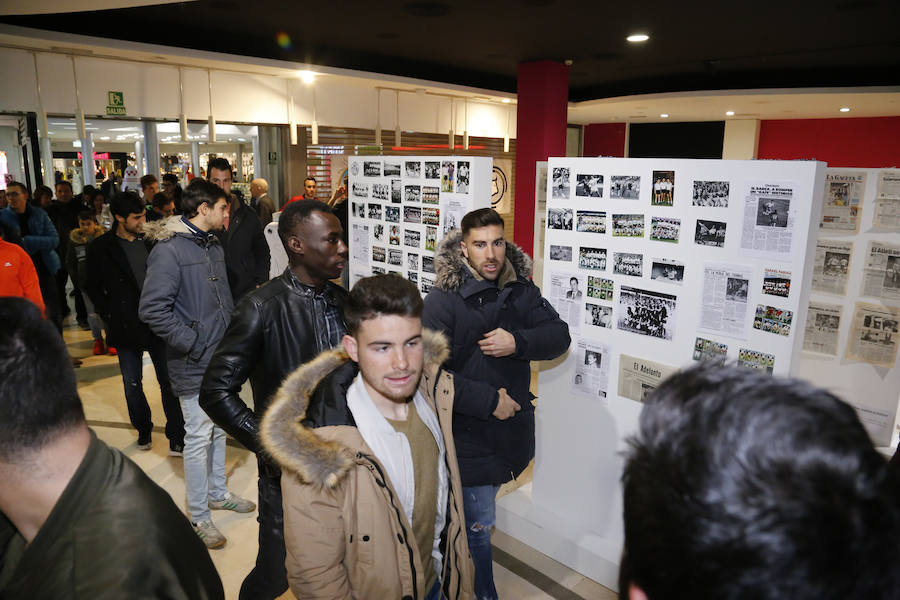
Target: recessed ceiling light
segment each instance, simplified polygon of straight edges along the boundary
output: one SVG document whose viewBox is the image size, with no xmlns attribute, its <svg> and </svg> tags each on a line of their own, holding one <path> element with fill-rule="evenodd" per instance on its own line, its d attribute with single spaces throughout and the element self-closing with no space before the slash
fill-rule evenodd
<svg viewBox="0 0 900 600">
<path fill-rule="evenodd" d="M 634 43 L 644 42 L 648 40 L 649 36 L 645 34 L 633 34 L 626 37 L 626 41 Z"/>
<path fill-rule="evenodd" d="M 669 116 L 669 114 L 667 113 L 661 113 L 660 116 L 662 118 L 668 118 Z"/>
<path fill-rule="evenodd" d="M 297 74 L 303 82 L 308 84 L 313 82 L 315 78 L 315 73 L 311 71 L 299 71 Z"/>
<path fill-rule="evenodd" d="M 848 107 L 842 107 L 841 109 L 840 107 L 840 112 L 850 112 L 851 109 Z"/>
<path fill-rule="evenodd" d="M 501 101 L 502 103 L 507 104 L 511 102 L 512 101 L 508 98 L 503 98 Z"/>
<path fill-rule="evenodd" d="M 726 111 L 726 116 L 734 116 L 734 111 L 728 110 L 730 111 Z"/>
</svg>

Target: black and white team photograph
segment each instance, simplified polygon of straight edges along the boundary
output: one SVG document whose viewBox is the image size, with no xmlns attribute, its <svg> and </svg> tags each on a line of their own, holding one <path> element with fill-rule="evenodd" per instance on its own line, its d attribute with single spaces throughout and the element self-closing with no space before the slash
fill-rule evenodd
<svg viewBox="0 0 900 600">
<path fill-rule="evenodd" d="M 693 181 L 693 198 L 692 203 L 695 206 L 708 207 L 728 207 L 730 188 L 730 183 L 726 181 Z"/>
<path fill-rule="evenodd" d="M 550 260 L 571 262 L 572 260 L 573 251 L 571 246 L 557 245 L 550 245 Z"/>
<path fill-rule="evenodd" d="M 570 169 L 567 167 L 554 167 L 552 171 L 552 199 L 568 199 L 570 196 Z"/>
<path fill-rule="evenodd" d="M 613 252 L 613 259 L 614 262 L 613 269 L 614 274 L 636 277 L 642 277 L 643 254 L 637 253 Z"/>
<path fill-rule="evenodd" d="M 612 214 L 612 235 L 615 237 L 630 237 L 634 238 L 643 237 L 644 233 L 644 214 Z"/>
<path fill-rule="evenodd" d="M 568 208 L 548 208 L 548 214 L 547 225 L 550 229 L 565 230 L 573 230 L 573 210 Z"/>
<path fill-rule="evenodd" d="M 375 262 L 380 262 L 384 263 L 386 260 L 386 249 L 382 247 L 376 246 L 372 246 L 372 260 Z"/>
<path fill-rule="evenodd" d="M 388 264 L 395 266 L 402 266 L 402 257 L 403 255 L 402 250 L 388 248 Z"/>
<path fill-rule="evenodd" d="M 385 220 L 388 222 L 400 223 L 400 206 L 395 206 L 389 205 L 385 207 Z"/>
<path fill-rule="evenodd" d="M 364 169 L 363 167 L 364 176 L 369 177 L 382 177 L 382 165 L 380 161 L 364 161 Z"/>
<path fill-rule="evenodd" d="M 435 273 L 434 262 L 434 257 L 429 255 L 422 255 L 422 271 L 428 273 Z"/>
<path fill-rule="evenodd" d="M 368 218 L 375 220 L 382 220 L 382 204 L 368 203 Z"/>
<path fill-rule="evenodd" d="M 422 211 L 421 207 L 415 206 L 404 206 L 403 209 L 404 215 L 403 220 L 405 223 L 409 223 L 418 224 L 422 223 Z"/>
<path fill-rule="evenodd" d="M 639 199 L 641 179 L 640 176 L 632 175 L 613 175 L 610 179 L 610 199 L 620 199 L 635 200 Z"/>
<path fill-rule="evenodd" d="M 360 198 L 369 198 L 369 185 L 354 182 L 351 187 L 351 193 L 353 197 Z"/>
<path fill-rule="evenodd" d="M 579 252 L 579 258 L 578 267 L 585 269 L 605 271 L 607 260 L 607 250 L 602 248 L 580 247 Z"/>
<path fill-rule="evenodd" d="M 618 322 L 617 327 L 622 330 L 671 341 L 674 336 L 674 321 L 677 297 L 673 295 L 622 286 L 619 295 Z"/>
<path fill-rule="evenodd" d="M 414 253 L 407 253 L 407 268 L 411 271 L 418 271 L 419 267 L 419 255 Z"/>
<path fill-rule="evenodd" d="M 576 230 L 580 232 L 597 233 L 602 234 L 606 232 L 606 212 L 598 211 L 586 211 L 578 210 L 576 213 Z"/>
<path fill-rule="evenodd" d="M 441 166 L 439 161 L 425 161 L 425 179 L 439 180 L 441 176 Z"/>
<path fill-rule="evenodd" d="M 576 174 L 576 189 L 575 193 L 576 197 L 589 197 L 602 198 L 603 186 L 604 179 L 603 175 L 593 174 Z"/>
<path fill-rule="evenodd" d="M 694 240 L 697 245 L 724 247 L 726 231 L 726 223 L 717 221 L 698 219 L 696 223 L 695 234 Z"/>
<path fill-rule="evenodd" d="M 421 236 L 420 232 L 415 230 L 405 229 L 404 232 L 404 245 L 409 247 L 418 248 L 420 247 Z"/>
<path fill-rule="evenodd" d="M 384 163 L 384 167 L 383 176 L 388 177 L 401 177 L 401 164 L 399 160 L 386 160 Z"/>
<path fill-rule="evenodd" d="M 372 183 L 372 199 L 386 201 L 389 199 L 389 189 L 388 184 L 382 183 Z"/>
<path fill-rule="evenodd" d="M 651 216 L 651 221 L 650 240 L 667 242 L 672 243 L 678 243 L 679 240 L 681 220 L 677 218 Z"/>
</svg>

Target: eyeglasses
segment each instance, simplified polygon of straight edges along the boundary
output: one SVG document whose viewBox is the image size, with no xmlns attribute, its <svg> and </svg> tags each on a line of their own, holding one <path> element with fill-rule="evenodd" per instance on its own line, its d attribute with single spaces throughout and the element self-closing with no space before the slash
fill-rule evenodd
<svg viewBox="0 0 900 600">
<path fill-rule="evenodd" d="M 6 194 L 8 198 L 14 198 L 18 197 L 22 194 L 21 193 L 16 191 L 10 191 L 8 190 Z"/>
</svg>

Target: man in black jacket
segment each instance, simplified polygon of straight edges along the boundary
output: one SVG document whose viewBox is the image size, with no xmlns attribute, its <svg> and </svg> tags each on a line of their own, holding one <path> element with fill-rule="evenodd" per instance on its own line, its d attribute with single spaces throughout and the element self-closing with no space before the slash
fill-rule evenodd
<svg viewBox="0 0 900 600">
<path fill-rule="evenodd" d="M 298 366 L 340 343 L 346 331 L 342 309 L 348 293 L 328 280 L 341 276 L 349 252 L 343 241 L 340 223 L 325 203 L 313 200 L 303 200 L 291 204 L 283 211 L 279 221 L 279 234 L 289 259 L 289 266 L 282 275 L 246 295 L 236 306 L 229 325 L 206 370 L 200 393 L 200 405 L 217 425 L 258 455 L 259 479 L 259 551 L 255 567 L 243 582 L 239 598 L 276 598 L 287 589 L 280 472 L 277 466 L 264 457 L 258 435 L 258 423 L 283 379 Z M 250 378 L 255 410 L 249 409 L 239 397 L 241 386 Z"/>
<path fill-rule="evenodd" d="M 464 492 L 467 534 L 475 568 L 475 594 L 478 599 L 498 598 L 493 581 L 490 533 L 495 517 L 495 496 L 500 485 L 518 476 L 534 456 L 534 410 L 530 388 L 530 361 L 553 359 L 565 352 L 571 342 L 568 328 L 530 280 L 531 259 L 516 246 L 505 241 L 503 220 L 495 210 L 485 208 L 469 212 L 461 221 L 461 232 L 453 231 L 442 240 L 435 254 L 436 283 L 425 299 L 423 323 L 426 327 L 444 332 L 451 342 L 451 356 L 446 367 L 454 372 L 455 390 L 453 427 Z"/>
<path fill-rule="evenodd" d="M 255 211 L 240 198 L 231 193 L 232 181 L 232 170 L 229 162 L 222 157 L 209 160 L 207 171 L 208 180 L 222 189 L 229 197 L 229 216 L 224 231 L 220 236 L 223 244 L 230 288 L 235 304 L 244 294 L 268 281 L 270 261 L 270 254 L 261 223 Z"/>
<path fill-rule="evenodd" d="M 130 420 L 138 433 L 138 448 L 148 451 L 152 446 L 152 430 L 151 411 L 142 387 L 143 364 L 142 359 L 145 350 L 149 351 L 160 388 L 162 404 L 166 417 L 166 435 L 169 441 L 170 456 L 182 456 L 184 444 L 184 422 L 180 404 L 171 387 L 168 373 L 165 344 L 138 316 L 138 306 L 146 272 L 146 265 L 149 249 L 142 232 L 146 212 L 142 202 L 135 192 L 120 192 L 111 200 L 110 209 L 116 221 L 115 228 L 94 240 L 88 248 L 88 295 L 107 325 L 108 344 L 117 348 L 118 358 Z"/>
<path fill-rule="evenodd" d="M 0 597 L 12 599 L 51 598 L 111 599 L 145 597 L 177 599 L 225 599 L 222 584 L 208 553 L 171 497 L 120 451 L 107 447 L 87 425 L 64 341 L 30 301 L 18 298 L 1 298 L 0 303 L 0 425 L 0 571 Z"/>
</svg>

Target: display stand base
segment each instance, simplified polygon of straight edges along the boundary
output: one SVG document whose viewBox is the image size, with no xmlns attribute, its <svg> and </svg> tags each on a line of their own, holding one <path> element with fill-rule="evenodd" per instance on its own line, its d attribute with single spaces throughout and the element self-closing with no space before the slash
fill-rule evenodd
<svg viewBox="0 0 900 600">
<path fill-rule="evenodd" d="M 497 500 L 496 511 L 496 527 L 500 530 L 594 581 L 614 591 L 618 591 L 618 575 L 622 543 L 586 533 L 583 527 L 575 523 L 568 522 L 560 516 L 536 505 L 532 499 L 532 484 L 528 483 L 515 491 Z"/>
</svg>

